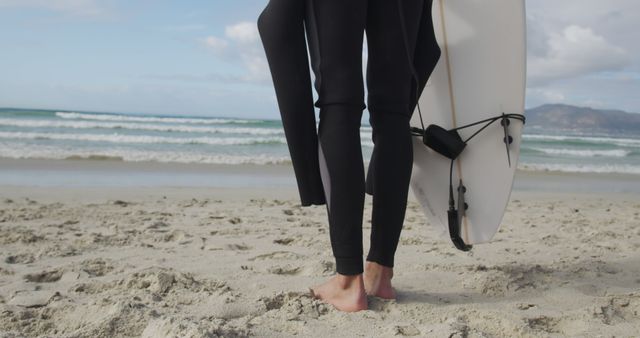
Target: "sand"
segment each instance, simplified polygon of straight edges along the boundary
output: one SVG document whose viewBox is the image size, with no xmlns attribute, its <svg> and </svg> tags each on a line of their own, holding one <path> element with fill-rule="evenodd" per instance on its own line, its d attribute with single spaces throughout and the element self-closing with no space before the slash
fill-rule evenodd
<svg viewBox="0 0 640 338">
<path fill-rule="evenodd" d="M 491 243 L 476 245 L 470 253 L 456 250 L 439 229 L 429 224 L 413 197 L 410 201 L 397 254 L 393 282 L 398 294 L 397 301 L 368 297 L 368 310 L 346 314 L 308 295 L 308 287 L 322 282 L 333 274 L 335 268 L 330 246 L 325 206 L 300 207 L 295 188 L 46 187 L 0 186 L 0 337 L 311 337 L 532 337 L 536 336 L 617 337 L 636 336 L 640 330 L 640 201 L 639 194 L 514 191 L 500 230 Z M 364 231 L 365 255 L 369 245 L 371 197 L 367 195 Z"/>
</svg>

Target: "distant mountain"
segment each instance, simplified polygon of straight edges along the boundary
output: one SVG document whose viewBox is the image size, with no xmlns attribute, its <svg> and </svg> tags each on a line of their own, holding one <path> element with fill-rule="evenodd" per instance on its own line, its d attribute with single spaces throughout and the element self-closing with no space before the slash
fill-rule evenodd
<svg viewBox="0 0 640 338">
<path fill-rule="evenodd" d="M 581 107 L 563 104 L 545 104 L 535 108 L 527 109 L 525 114 L 526 118 L 525 128 L 524 133 L 528 130 L 532 132 L 563 131 L 571 131 L 581 133 L 599 133 L 629 135 L 640 135 L 640 114 L 636 113 L 630 113 L 618 110 L 601 110 L 588 107 Z"/>
</svg>

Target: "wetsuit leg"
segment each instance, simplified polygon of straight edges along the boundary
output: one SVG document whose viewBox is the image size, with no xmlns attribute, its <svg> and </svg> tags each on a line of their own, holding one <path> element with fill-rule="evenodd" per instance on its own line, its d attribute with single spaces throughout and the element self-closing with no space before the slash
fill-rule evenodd
<svg viewBox="0 0 640 338">
<path fill-rule="evenodd" d="M 279 108 L 300 196 L 302 206 L 325 204 L 325 200 L 319 168 L 317 148 L 316 123 L 312 92 L 304 24 L 305 12 L 305 4 L 303 0 L 270 0 L 256 22 L 269 65 L 278 101 Z M 315 131 L 310 134 L 309 130 Z"/>
<path fill-rule="evenodd" d="M 345 275 L 355 275 L 363 272 L 363 259 L 362 226 L 365 191 L 365 177 L 360 135 L 360 123 L 364 107 L 364 83 L 362 71 L 362 50 L 368 0 L 307 0 L 307 31 L 318 99 L 314 105 L 320 108 L 318 133 L 320 166 L 325 192 L 331 244 L 336 263 L 336 272 Z"/>
<path fill-rule="evenodd" d="M 367 175 L 367 192 L 373 195 L 372 226 L 370 241 L 370 249 L 366 259 L 390 267 L 394 267 L 394 258 L 405 216 L 413 159 L 413 149 L 409 123 L 413 112 L 413 97 L 415 89 L 410 62 L 413 58 L 423 6 L 431 5 L 431 0 L 370 0 L 366 32 L 369 51 L 367 68 L 368 106 L 373 134 L 374 148 Z M 409 49 L 405 48 L 401 15 L 403 15 Z"/>
</svg>

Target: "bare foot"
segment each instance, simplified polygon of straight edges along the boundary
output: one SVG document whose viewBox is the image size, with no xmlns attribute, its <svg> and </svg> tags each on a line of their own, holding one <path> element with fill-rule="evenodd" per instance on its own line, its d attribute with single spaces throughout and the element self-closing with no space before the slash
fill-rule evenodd
<svg viewBox="0 0 640 338">
<path fill-rule="evenodd" d="M 393 276 L 393 268 L 381 265 L 375 262 L 370 261 L 366 261 L 365 268 L 364 279 L 365 289 L 367 294 L 385 299 L 396 299 L 396 293 L 391 284 L 391 280 Z"/>
<path fill-rule="evenodd" d="M 327 281 L 310 289 L 312 296 L 333 305 L 336 309 L 347 312 L 353 312 L 367 309 L 367 301 L 362 274 L 356 275 L 345 275 L 337 274 Z"/>
</svg>

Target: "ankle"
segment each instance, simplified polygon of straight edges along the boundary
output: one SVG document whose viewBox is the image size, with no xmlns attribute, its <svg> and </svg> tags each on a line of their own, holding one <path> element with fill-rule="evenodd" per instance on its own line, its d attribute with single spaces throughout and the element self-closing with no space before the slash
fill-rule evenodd
<svg viewBox="0 0 640 338">
<path fill-rule="evenodd" d="M 363 274 L 351 275 L 343 275 L 337 272 L 336 276 L 338 283 L 339 287 L 343 289 L 347 289 L 356 288 L 363 286 L 364 284 Z"/>
<path fill-rule="evenodd" d="M 385 266 L 373 261 L 367 261 L 365 265 L 365 270 L 368 276 L 372 276 L 382 278 L 391 279 L 393 276 L 393 267 Z"/>
<path fill-rule="evenodd" d="M 365 263 L 365 267 L 376 267 L 392 269 L 394 267 L 386 265 L 380 263 L 376 261 L 370 260 L 366 260 Z"/>
</svg>

